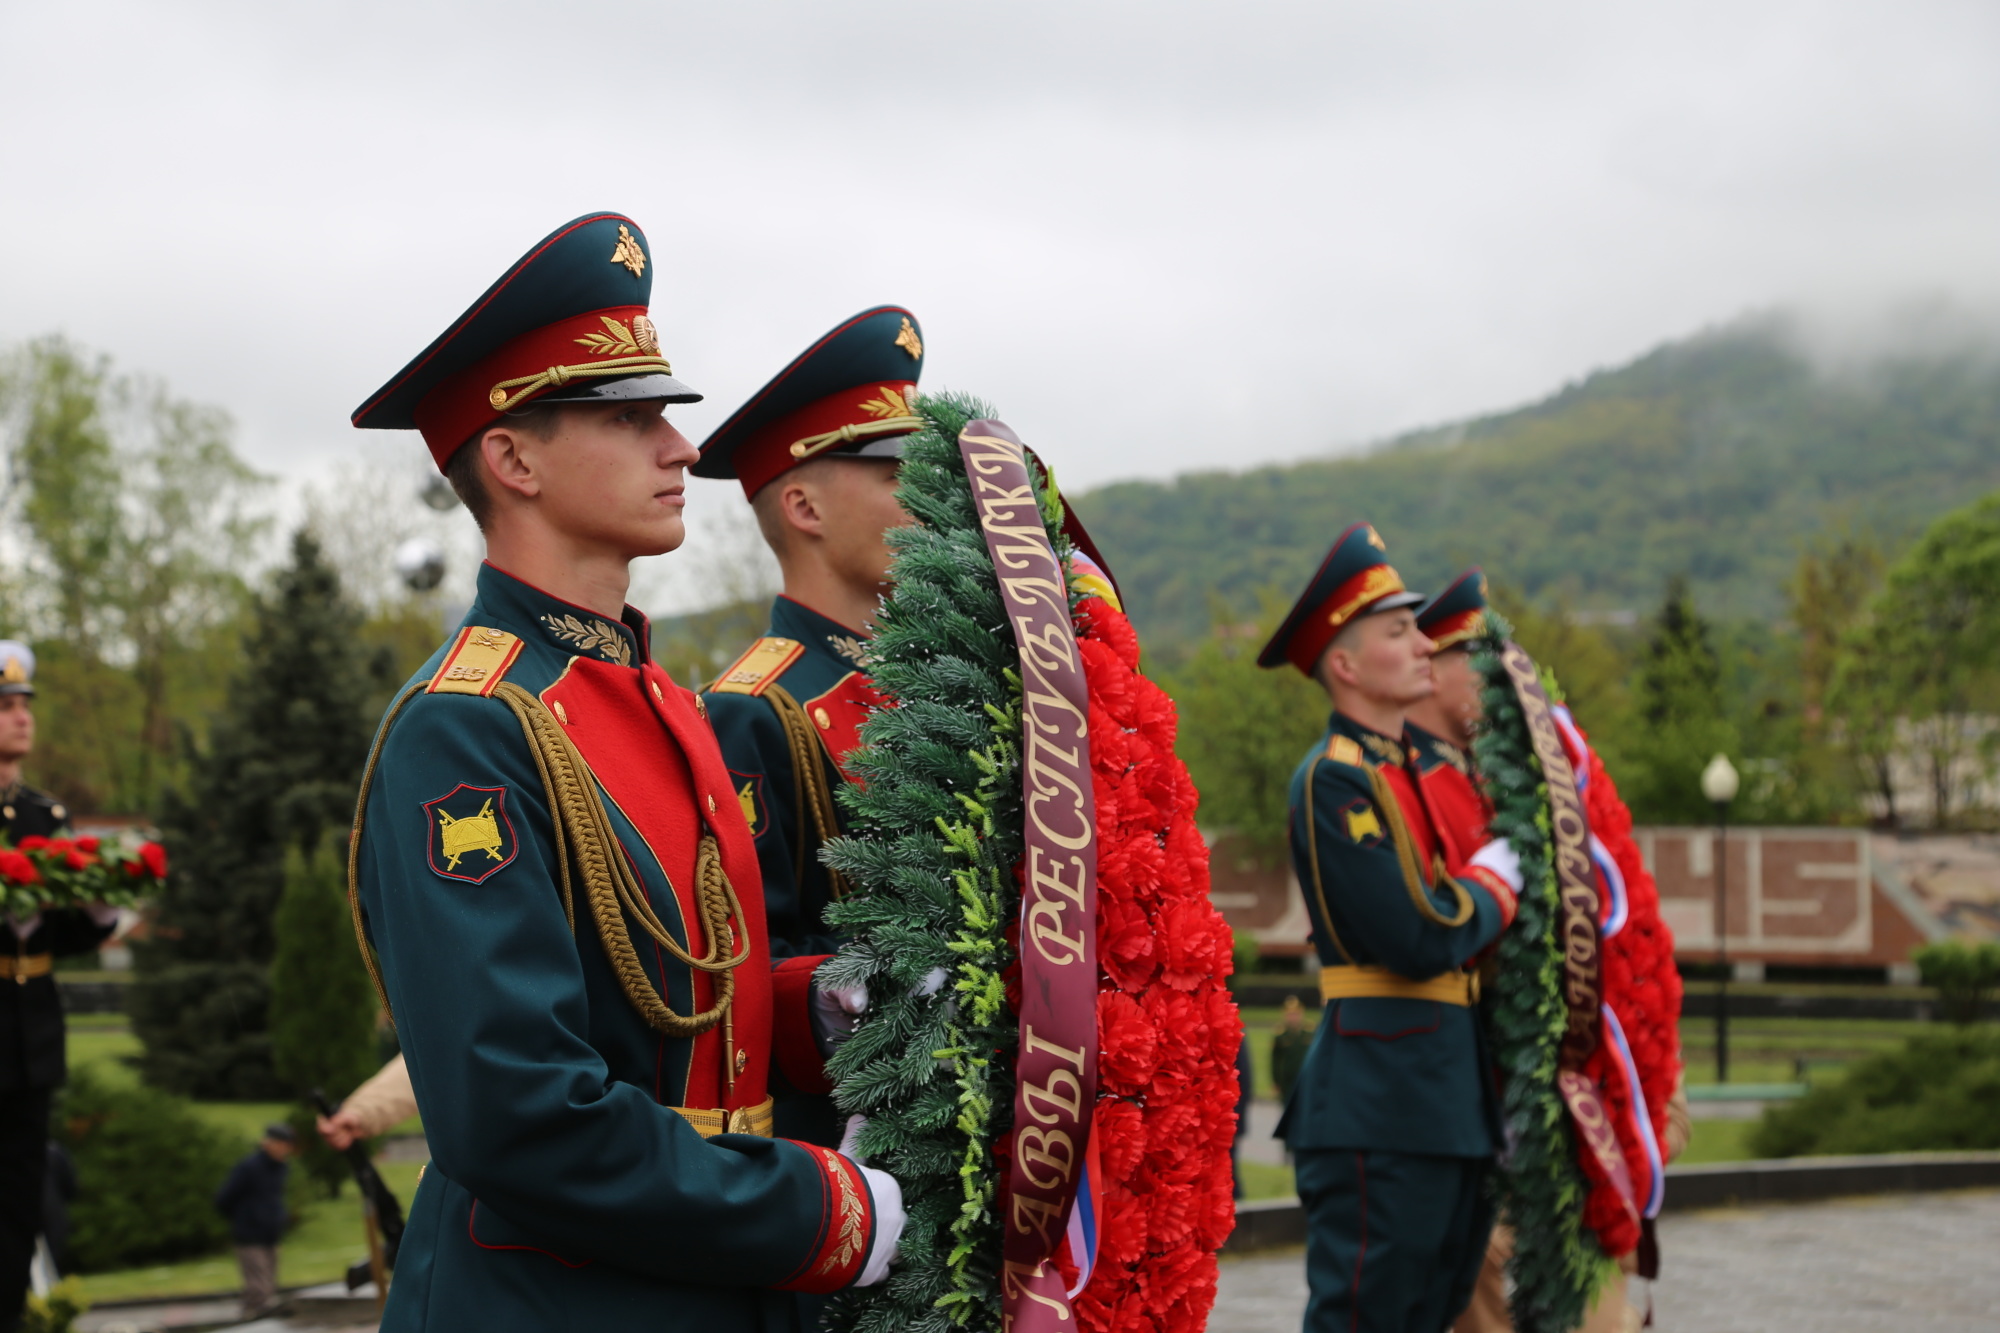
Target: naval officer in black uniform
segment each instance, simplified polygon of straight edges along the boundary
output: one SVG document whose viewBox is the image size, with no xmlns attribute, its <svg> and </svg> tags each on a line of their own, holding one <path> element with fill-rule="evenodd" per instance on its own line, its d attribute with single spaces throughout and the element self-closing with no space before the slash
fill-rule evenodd
<svg viewBox="0 0 2000 1333">
<path fill-rule="evenodd" d="M 36 1236 L 41 1227 L 50 1101 L 66 1074 L 63 1011 L 52 973 L 54 955 L 90 952 L 109 936 L 117 921 L 115 908 L 50 910 L 19 919 L 0 914 L 0 1330 L 15 1329 L 25 1298 Z M 34 655 L 25 644 L 0 639 L 0 834 L 9 848 L 32 836 L 51 837 L 67 831 L 67 810 L 51 796 L 24 784 L 20 773 L 34 743 L 33 689 Z"/>
</svg>

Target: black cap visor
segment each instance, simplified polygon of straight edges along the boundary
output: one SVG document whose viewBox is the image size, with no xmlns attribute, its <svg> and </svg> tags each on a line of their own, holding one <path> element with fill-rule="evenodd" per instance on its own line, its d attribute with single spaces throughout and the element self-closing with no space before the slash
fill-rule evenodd
<svg viewBox="0 0 2000 1333">
<path fill-rule="evenodd" d="M 616 379 L 578 379 L 531 399 L 523 408 L 549 403 L 576 403 L 656 400 L 671 403 L 689 403 L 701 401 L 704 396 L 670 375 L 653 373 Z"/>
</svg>

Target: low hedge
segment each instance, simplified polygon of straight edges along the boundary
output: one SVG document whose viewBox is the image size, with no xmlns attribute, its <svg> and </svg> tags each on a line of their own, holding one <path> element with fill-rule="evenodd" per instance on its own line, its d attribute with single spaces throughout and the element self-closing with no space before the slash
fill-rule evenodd
<svg viewBox="0 0 2000 1333">
<path fill-rule="evenodd" d="M 71 1207 L 70 1264 L 75 1270 L 88 1273 L 173 1261 L 217 1252 L 228 1240 L 227 1226 L 211 1201 L 242 1148 L 198 1116 L 185 1100 L 146 1087 L 114 1088 L 87 1069 L 79 1069 L 64 1089 L 55 1113 L 55 1136 L 67 1147 L 76 1165 L 78 1193 Z"/>
<path fill-rule="evenodd" d="M 1800 1099 L 1768 1108 L 1750 1136 L 1749 1147 L 1758 1158 L 2000 1148 L 2000 1026 L 1989 1024 L 1954 1028 L 1913 1037 L 1904 1047 L 1857 1062 L 1838 1082 L 1816 1088 Z"/>
</svg>

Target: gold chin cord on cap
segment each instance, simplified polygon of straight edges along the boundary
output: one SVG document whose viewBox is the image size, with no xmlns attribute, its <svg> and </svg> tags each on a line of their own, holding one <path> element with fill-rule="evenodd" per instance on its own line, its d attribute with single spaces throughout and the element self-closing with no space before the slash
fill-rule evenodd
<svg viewBox="0 0 2000 1333">
<path fill-rule="evenodd" d="M 488 395 L 489 403 L 494 410 L 504 412 L 546 388 L 563 386 L 573 379 L 617 377 L 621 378 L 647 372 L 672 375 L 671 365 L 664 358 L 653 356 L 635 356 L 571 366 L 552 366 L 537 374 L 502 381 L 493 386 Z"/>
<path fill-rule="evenodd" d="M 926 423 L 922 418 L 915 416 L 895 416 L 874 421 L 845 425 L 834 431 L 807 437 L 790 445 L 790 454 L 794 459 L 801 460 L 814 456 L 838 445 L 877 435 L 914 432 L 923 429 Z"/>
</svg>

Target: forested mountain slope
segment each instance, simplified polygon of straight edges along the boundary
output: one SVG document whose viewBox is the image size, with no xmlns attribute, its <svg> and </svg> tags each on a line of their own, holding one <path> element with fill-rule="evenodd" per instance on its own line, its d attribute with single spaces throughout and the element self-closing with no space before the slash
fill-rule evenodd
<svg viewBox="0 0 2000 1333">
<path fill-rule="evenodd" d="M 1876 359 L 1866 370 L 1827 373 L 1796 350 L 1785 319 L 1766 316 L 1665 346 L 1622 368 L 1599 372 L 1530 407 L 1404 437 L 1364 455 L 1104 487 L 1077 497 L 1078 507 L 1115 571 L 1148 644 L 1170 651 L 1205 632 L 1218 597 L 1238 620 L 1255 619 L 1261 594 L 1296 592 L 1341 527 L 1363 518 L 1380 528 L 1405 579 L 1425 590 L 1472 562 L 1532 597 L 1580 608 L 1652 610 L 1669 574 L 1686 573 L 1705 612 L 1726 618 L 1780 614 L 1785 585 L 1803 545 L 1827 530 L 1868 530 L 1894 547 L 1944 511 L 2000 486 L 2000 360 L 1971 352 Z"/>
</svg>

